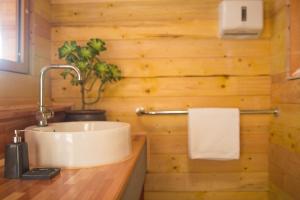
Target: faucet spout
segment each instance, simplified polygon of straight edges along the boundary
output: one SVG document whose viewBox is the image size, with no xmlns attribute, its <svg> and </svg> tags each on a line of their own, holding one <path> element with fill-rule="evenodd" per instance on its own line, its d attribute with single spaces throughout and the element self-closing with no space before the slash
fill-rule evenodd
<svg viewBox="0 0 300 200">
<path fill-rule="evenodd" d="M 50 65 L 42 68 L 40 73 L 39 92 L 39 109 L 37 113 L 36 114 L 36 118 L 38 121 L 38 126 L 47 126 L 48 124 L 47 120 L 53 117 L 54 116 L 54 112 L 46 108 L 46 106 L 44 100 L 44 84 L 45 76 L 46 72 L 50 70 L 51 69 L 68 69 L 73 70 L 76 72 L 77 78 L 80 82 L 82 79 L 82 77 L 79 70 L 75 67 L 70 65 Z"/>
</svg>

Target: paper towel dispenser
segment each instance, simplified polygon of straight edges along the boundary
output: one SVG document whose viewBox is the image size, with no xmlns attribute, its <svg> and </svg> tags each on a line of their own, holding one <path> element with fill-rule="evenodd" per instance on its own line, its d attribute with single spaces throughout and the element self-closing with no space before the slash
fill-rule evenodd
<svg viewBox="0 0 300 200">
<path fill-rule="evenodd" d="M 220 16 L 219 14 L 220 36 L 222 38 L 242 39 L 253 38 L 258 38 L 263 30 L 263 0 L 223 0 L 220 4 L 219 8 Z"/>
</svg>

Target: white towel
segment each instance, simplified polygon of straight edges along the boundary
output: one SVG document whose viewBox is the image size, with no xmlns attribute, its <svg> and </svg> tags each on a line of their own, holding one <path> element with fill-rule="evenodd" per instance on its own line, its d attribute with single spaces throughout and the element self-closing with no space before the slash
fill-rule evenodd
<svg viewBox="0 0 300 200">
<path fill-rule="evenodd" d="M 240 122 L 239 118 L 240 116 L 239 109 L 233 108 L 194 108 L 188 110 L 188 143 L 189 155 L 191 159 L 198 159 L 221 160 L 228 160 L 239 159 L 240 153 Z"/>
</svg>

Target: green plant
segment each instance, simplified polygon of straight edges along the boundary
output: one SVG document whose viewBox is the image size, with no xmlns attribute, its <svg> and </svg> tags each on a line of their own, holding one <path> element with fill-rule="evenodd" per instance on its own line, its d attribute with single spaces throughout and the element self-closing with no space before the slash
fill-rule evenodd
<svg viewBox="0 0 300 200">
<path fill-rule="evenodd" d="M 79 82 L 76 77 L 71 70 L 66 70 L 60 74 L 65 80 L 69 75 L 71 78 L 71 84 L 76 86 L 80 86 L 81 100 L 81 107 L 84 111 L 87 105 L 94 104 L 98 102 L 101 98 L 104 91 L 106 84 L 116 82 L 121 79 L 121 71 L 117 66 L 113 64 L 109 64 L 101 60 L 99 56 L 101 52 L 106 51 L 105 42 L 100 39 L 96 38 L 92 38 L 87 42 L 85 46 L 80 46 L 74 41 L 67 41 L 58 49 L 59 57 L 60 59 L 64 59 L 67 63 L 76 67 L 80 70 L 82 77 L 82 81 Z M 95 85 L 99 85 L 97 91 L 97 95 L 94 99 L 89 101 L 86 99 L 87 93 L 91 92 Z M 99 82 L 99 84 L 96 83 Z"/>
</svg>

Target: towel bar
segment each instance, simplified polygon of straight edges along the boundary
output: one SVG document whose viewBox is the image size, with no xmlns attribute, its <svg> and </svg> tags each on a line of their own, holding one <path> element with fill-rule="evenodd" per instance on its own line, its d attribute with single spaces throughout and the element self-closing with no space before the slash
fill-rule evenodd
<svg viewBox="0 0 300 200">
<path fill-rule="evenodd" d="M 177 115 L 188 114 L 188 111 L 184 110 L 172 110 L 154 111 L 144 111 L 146 110 L 142 107 L 138 107 L 136 110 L 136 114 L 139 116 L 144 115 Z M 276 107 L 275 109 L 256 110 L 240 110 L 240 113 L 243 114 L 274 114 L 272 115 L 277 116 L 279 115 L 279 111 Z"/>
</svg>

